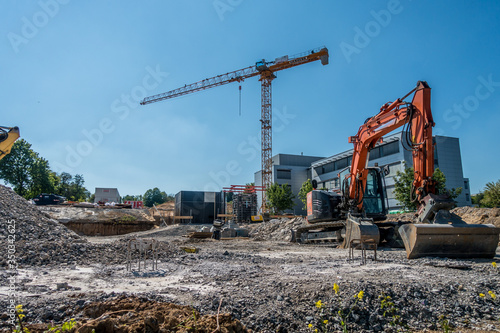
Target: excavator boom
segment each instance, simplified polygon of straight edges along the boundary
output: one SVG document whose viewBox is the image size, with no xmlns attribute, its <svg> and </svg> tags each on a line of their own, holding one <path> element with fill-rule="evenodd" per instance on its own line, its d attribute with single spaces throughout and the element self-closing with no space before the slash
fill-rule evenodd
<svg viewBox="0 0 500 333">
<path fill-rule="evenodd" d="M 10 153 L 12 147 L 16 140 L 20 137 L 19 128 L 17 127 L 4 127 L 0 126 L 0 160 L 4 158 L 6 155 Z"/>
</svg>

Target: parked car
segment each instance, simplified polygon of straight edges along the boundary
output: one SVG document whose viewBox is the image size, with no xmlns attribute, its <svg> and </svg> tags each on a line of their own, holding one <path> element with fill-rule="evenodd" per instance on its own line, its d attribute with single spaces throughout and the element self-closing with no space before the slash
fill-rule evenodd
<svg viewBox="0 0 500 333">
<path fill-rule="evenodd" d="M 49 194 L 43 193 L 38 196 L 32 199 L 37 205 L 55 205 L 60 204 L 66 201 L 65 197 L 53 194 Z"/>
</svg>

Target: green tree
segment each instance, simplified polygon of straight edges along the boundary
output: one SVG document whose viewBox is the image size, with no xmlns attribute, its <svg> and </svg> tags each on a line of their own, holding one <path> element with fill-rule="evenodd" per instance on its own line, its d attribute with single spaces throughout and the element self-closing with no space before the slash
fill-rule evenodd
<svg viewBox="0 0 500 333">
<path fill-rule="evenodd" d="M 71 200 L 82 201 L 91 196 L 90 194 L 83 186 L 84 180 L 82 175 L 75 175 L 75 178 L 68 173 L 62 173 L 58 175 L 50 169 L 49 162 L 31 149 L 31 145 L 25 139 L 19 139 L 13 146 L 11 152 L 0 161 L 0 177 L 13 187 L 16 193 L 28 199 L 35 197 L 42 193 L 53 193 L 61 195 Z"/>
<path fill-rule="evenodd" d="M 483 193 L 484 195 L 480 202 L 482 207 L 499 207 L 500 205 L 500 181 L 499 179 L 496 183 L 494 182 L 490 182 L 486 184 L 486 187 Z"/>
<path fill-rule="evenodd" d="M 63 196 L 70 200 L 71 192 L 70 190 L 72 178 L 71 174 L 70 174 L 66 172 L 62 172 L 62 173 L 58 175 L 58 179 L 56 189 L 56 194 Z"/>
<path fill-rule="evenodd" d="M 8 184 L 12 185 L 15 192 L 20 195 L 26 198 L 29 198 L 31 181 L 31 174 L 32 168 L 36 161 L 37 157 L 35 152 L 31 149 L 31 145 L 25 139 L 17 140 L 12 147 L 10 154 L 6 155 L 0 162 L 0 178 L 4 179 Z"/>
<path fill-rule="evenodd" d="M 287 184 L 279 185 L 281 184 L 274 183 L 266 190 L 268 203 L 268 207 L 272 209 L 274 213 L 280 214 L 287 209 L 292 209 L 294 205 L 293 199 L 295 198 L 291 190 L 291 187 Z"/>
<path fill-rule="evenodd" d="M 48 161 L 43 158 L 37 157 L 31 167 L 30 172 L 31 177 L 30 186 L 28 194 L 28 198 L 32 198 L 42 193 L 55 193 L 55 185 L 57 181 L 57 175 L 50 170 L 49 166 Z"/>
<path fill-rule="evenodd" d="M 72 179 L 71 183 L 69 185 L 69 199 L 73 201 L 85 201 L 88 196 L 87 193 L 88 192 L 84 186 L 83 186 L 85 181 L 84 180 L 83 175 L 76 174 Z"/>
<path fill-rule="evenodd" d="M 304 210 L 307 209 L 307 193 L 311 192 L 313 189 L 313 187 L 310 179 L 307 179 L 302 185 L 300 190 L 298 194 L 298 198 L 303 202 L 303 208 Z"/>
<path fill-rule="evenodd" d="M 161 204 L 165 202 L 169 199 L 169 197 L 166 193 L 161 191 L 156 187 L 154 189 L 150 189 L 146 191 L 143 197 L 144 199 L 144 205 L 148 207 L 153 207 L 151 206 Z"/>
<path fill-rule="evenodd" d="M 122 201 L 142 201 L 143 199 L 143 195 L 126 195 L 122 197 Z"/>
<path fill-rule="evenodd" d="M 477 194 L 471 196 L 471 200 L 472 204 L 476 206 L 481 207 L 481 201 L 484 197 L 484 193 L 481 192 Z"/>
<path fill-rule="evenodd" d="M 404 172 L 398 171 L 394 179 L 395 181 L 395 187 L 394 191 L 395 197 L 403 207 L 406 210 L 412 211 L 417 209 L 418 202 L 412 201 L 411 195 L 412 185 L 414 178 L 414 171 L 413 167 L 406 167 L 406 164 Z M 459 196 L 462 191 L 462 188 L 453 189 L 449 190 L 445 188 L 446 184 L 446 178 L 443 172 L 438 168 L 436 168 L 433 175 L 432 179 L 436 181 L 436 194 L 448 194 L 453 199 Z"/>
</svg>

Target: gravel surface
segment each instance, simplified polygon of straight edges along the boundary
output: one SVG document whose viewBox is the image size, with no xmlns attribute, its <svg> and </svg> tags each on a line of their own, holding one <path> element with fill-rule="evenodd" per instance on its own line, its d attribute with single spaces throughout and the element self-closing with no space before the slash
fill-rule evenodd
<svg viewBox="0 0 500 333">
<path fill-rule="evenodd" d="M 500 332 L 498 299 L 491 296 L 500 293 L 500 272 L 491 262 L 500 262 L 499 254 L 492 260 L 457 260 L 434 258 L 406 259 L 404 249 L 380 249 L 377 254 L 378 261 L 371 260 L 373 253 L 368 252 L 368 263 L 362 266 L 358 250 L 354 261 L 349 263 L 347 250 L 338 249 L 333 245 L 300 245 L 287 242 L 289 229 L 304 221 L 282 219 L 249 226 L 253 238 L 222 241 L 191 239 L 180 236 L 195 226 L 175 226 L 122 236 L 81 238 L 50 219 L 9 190 L 0 186 L 0 215 L 2 219 L 2 252 L 7 253 L 9 231 L 8 220 L 16 220 L 16 259 L 20 265 L 15 271 L 3 259 L 0 272 L 0 319 L 0 328 L 8 329 L 9 278 L 16 277 L 17 303 L 23 303 L 27 322 L 57 323 L 74 318 L 82 322 L 90 318 L 84 308 L 135 296 L 147 300 L 191 306 L 202 315 L 216 315 L 222 299 L 220 313 L 228 313 L 253 332 L 311 332 L 308 324 L 321 329 L 321 321 L 327 318 L 332 331 L 340 331 L 340 321 L 336 315 L 339 309 L 346 314 L 352 309 L 347 319 L 350 332 L 396 332 L 399 328 L 408 327 L 413 331 L 441 330 L 442 316 L 459 332 L 468 328 Z M 131 237 L 154 238 L 160 243 L 158 270 L 152 271 L 150 261 L 146 270 L 139 271 L 135 263 L 131 272 L 126 269 L 126 244 Z M 389 308 L 402 319 L 399 326 L 391 326 L 392 317 L 382 309 L 380 296 L 390 296 L 394 305 Z M 182 247 L 196 247 L 198 253 L 186 253 Z M 332 288 L 335 282 L 340 286 L 337 296 Z M 355 302 L 360 291 L 364 292 L 362 299 Z M 323 305 L 321 309 L 315 306 L 320 299 Z"/>
</svg>

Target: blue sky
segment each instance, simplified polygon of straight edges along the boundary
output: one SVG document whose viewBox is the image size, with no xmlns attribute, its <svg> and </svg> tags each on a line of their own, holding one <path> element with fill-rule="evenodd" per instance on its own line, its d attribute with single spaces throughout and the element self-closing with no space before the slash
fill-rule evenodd
<svg viewBox="0 0 500 333">
<path fill-rule="evenodd" d="M 117 187 L 121 194 L 142 194 L 153 186 L 172 194 L 182 190 L 214 190 L 226 186 L 251 182 L 260 165 L 260 83 L 256 77 L 242 82 L 242 115 L 238 109 L 238 84 L 232 84 L 145 106 L 137 105 L 142 97 L 164 92 L 203 79 L 249 66 L 263 58 L 268 60 L 325 45 L 330 51 L 330 65 L 324 66 L 316 62 L 278 72 L 273 84 L 273 154 L 282 153 L 327 156 L 352 148 L 347 140 L 367 118 L 377 113 L 381 105 L 402 96 L 413 88 L 418 80 L 426 80 L 432 88 L 432 108 L 436 124 L 435 133 L 460 138 L 464 173 L 470 180 L 473 194 L 482 189 L 487 182 L 499 180 L 498 125 L 500 121 L 500 22 L 500 2 L 496 1 L 293 1 L 227 0 L 191 1 L 99 1 L 55 0 L 23 1 L 8 0 L 0 2 L 1 30 L 0 42 L 2 126 L 20 126 L 22 137 L 57 170 L 84 175 L 86 188 Z"/>
</svg>

